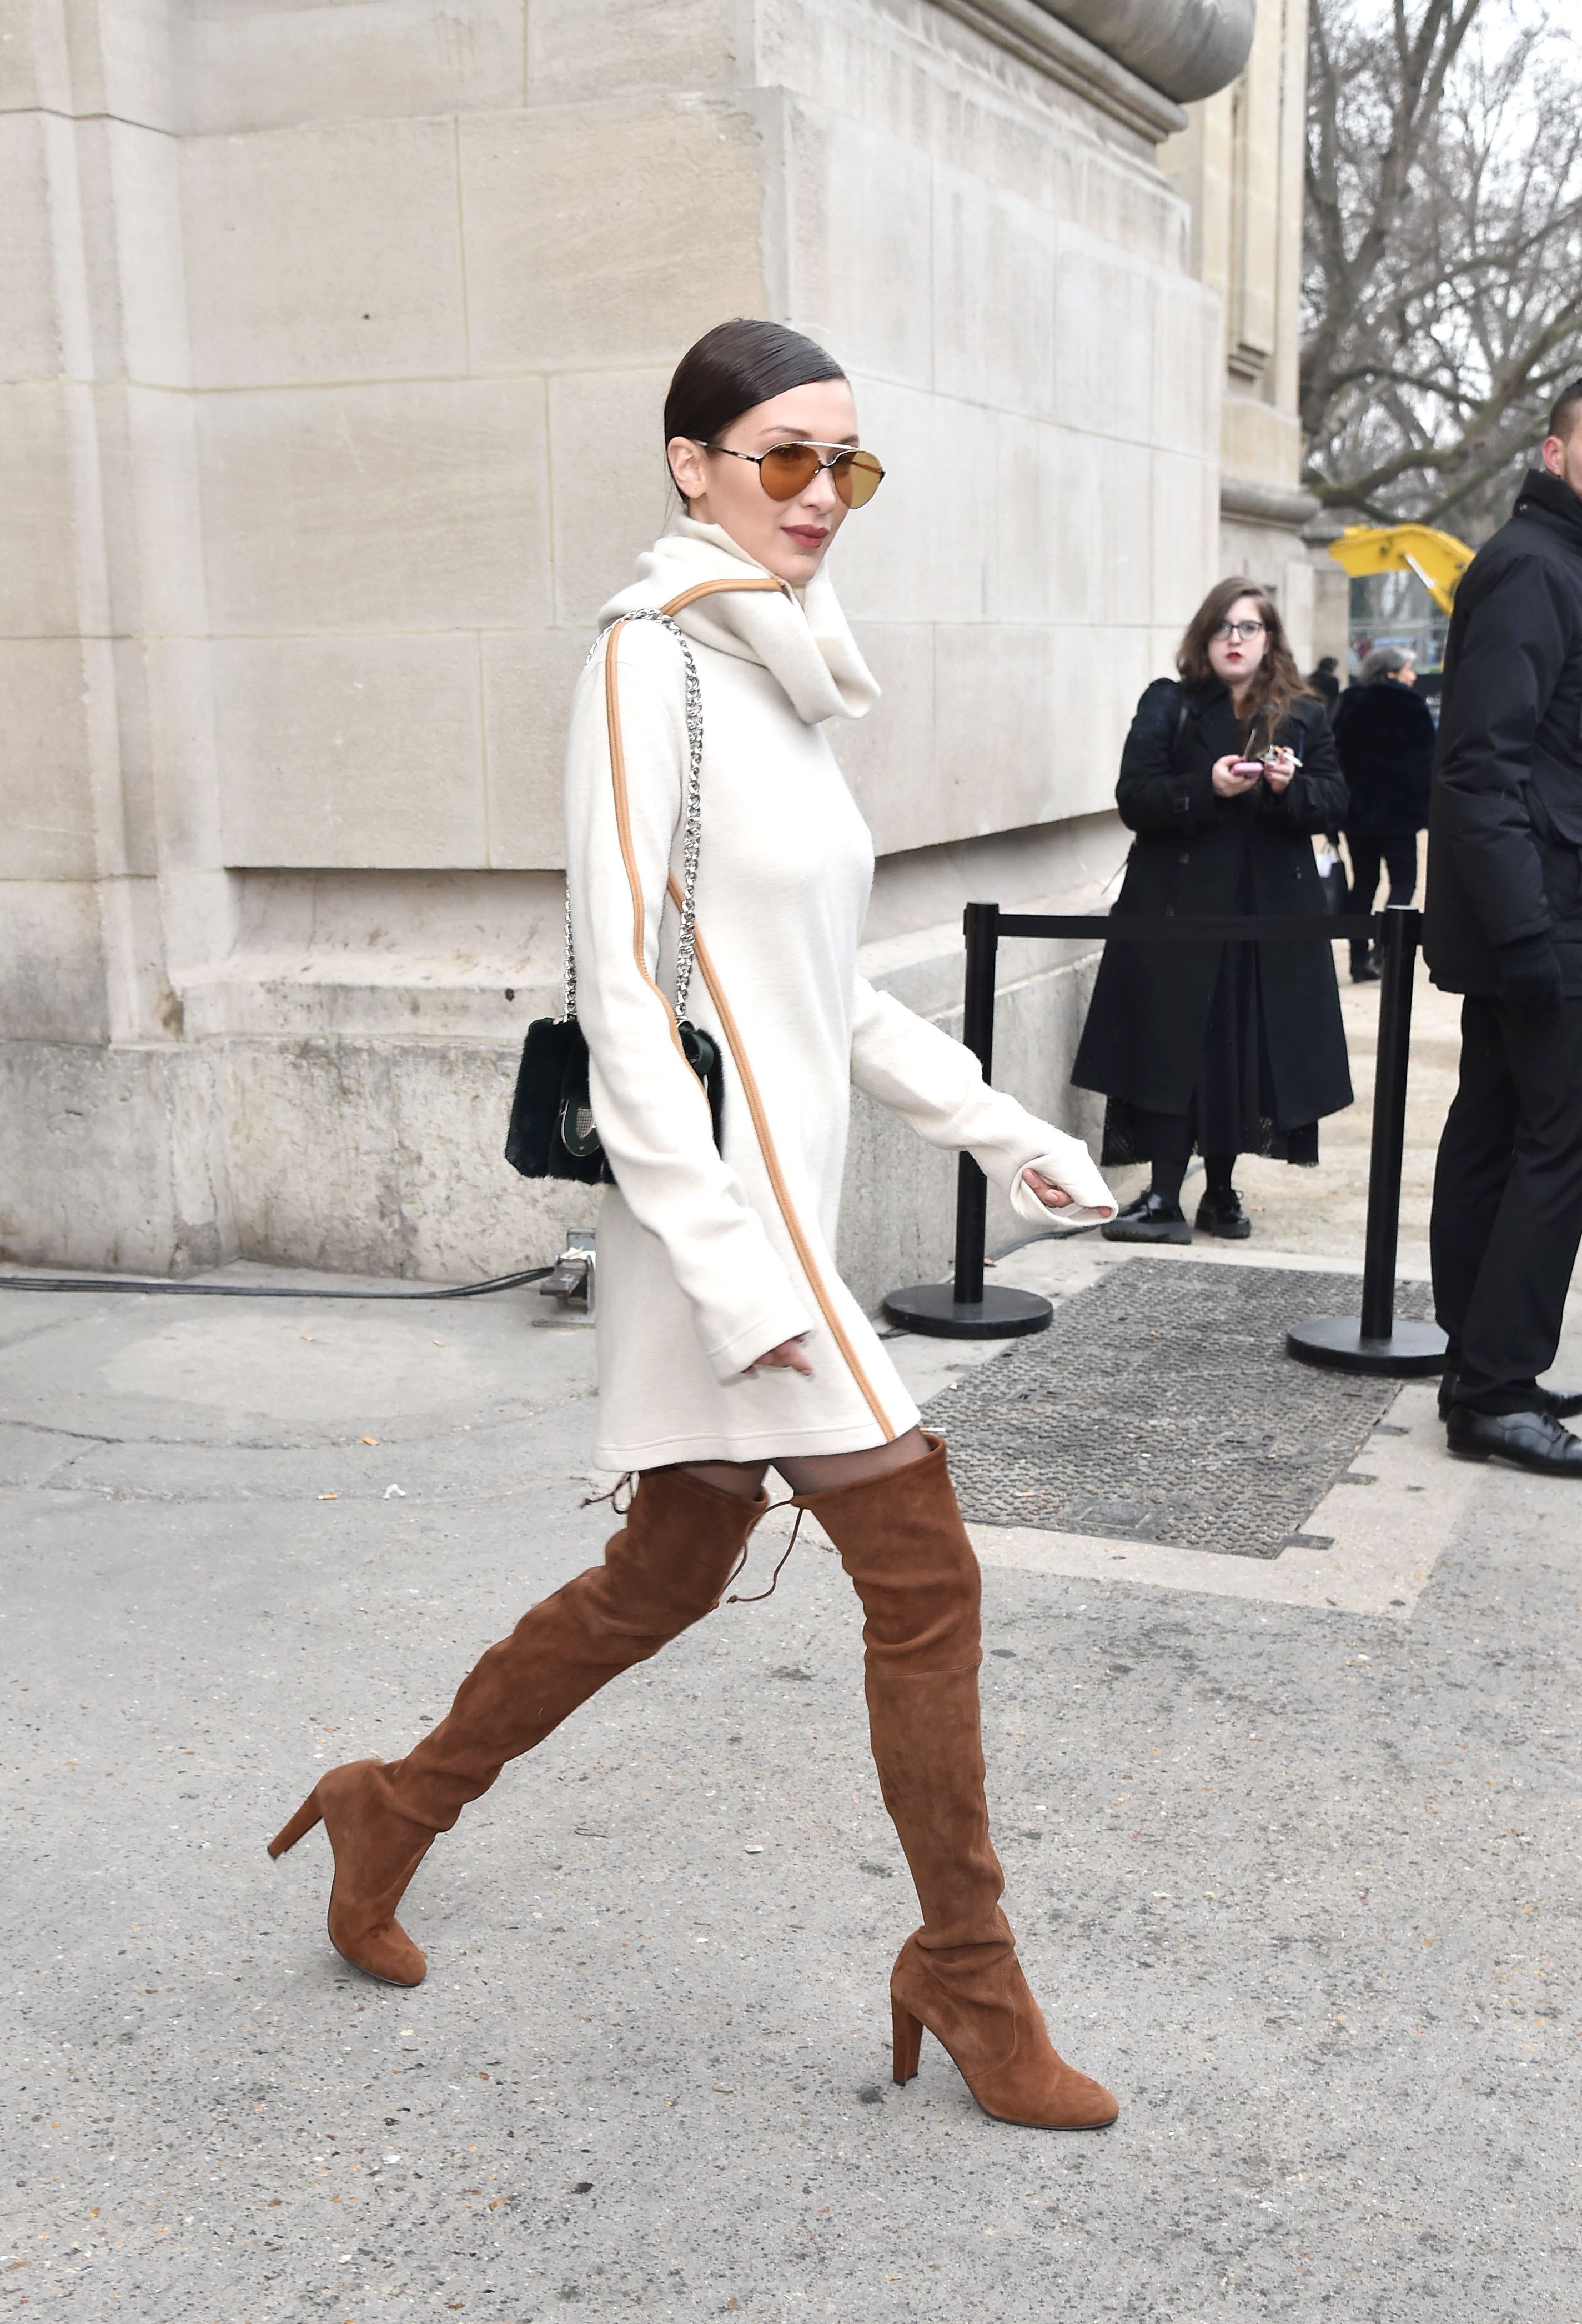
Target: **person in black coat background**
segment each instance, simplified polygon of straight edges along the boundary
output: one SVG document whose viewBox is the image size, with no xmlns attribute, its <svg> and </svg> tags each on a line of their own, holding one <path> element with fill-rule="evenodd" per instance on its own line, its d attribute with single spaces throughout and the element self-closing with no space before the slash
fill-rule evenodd
<svg viewBox="0 0 1582 2324">
<path fill-rule="evenodd" d="M 1341 694 L 1331 721 L 1335 744 L 1350 799 L 1343 827 L 1353 867 L 1348 906 L 1353 914 L 1372 913 L 1383 863 L 1389 872 L 1389 905 L 1411 905 L 1418 878 L 1417 833 L 1426 827 L 1436 733 L 1432 714 L 1414 691 L 1415 675 L 1410 656 L 1397 649 L 1381 646 L 1365 657 L 1358 682 Z M 1378 972 L 1366 943 L 1352 943 L 1349 969 L 1353 982 L 1377 981 Z"/>
<path fill-rule="evenodd" d="M 1194 1146 L 1203 1155 L 1207 1185 L 1196 1224 L 1213 1234 L 1241 1239 L 1251 1228 L 1231 1180 L 1237 1154 L 1250 1150 L 1299 1163 L 1317 1163 L 1319 1120 L 1352 1102 L 1347 1058 L 1331 950 L 1322 942 L 1163 944 L 1139 940 L 1107 944 L 1072 1074 L 1074 1084 L 1107 1094 L 1104 1161 L 1151 1163 L 1151 1187 L 1100 1231 L 1112 1240 L 1189 1242 L 1192 1235 L 1178 1197 Z M 1176 659 L 1181 680 L 1158 679 L 1143 695 L 1124 749 L 1116 797 L 1121 817 L 1136 835 L 1113 915 L 1326 914 L 1311 837 L 1341 823 L 1347 800 L 1322 702 L 1309 693 L 1290 653 L 1275 604 L 1255 583 L 1237 577 L 1217 584 L 1191 620 Z"/>
<path fill-rule="evenodd" d="M 1511 519 L 1478 553 L 1458 584 L 1449 631 L 1430 814 L 1425 951 L 1435 984 L 1463 996 L 1461 1073 L 1438 1154 L 1430 1230 L 1436 1311 L 1449 1344 L 1440 1400 L 1451 1450 L 1470 1458 L 1499 1457 L 1541 1471 L 1582 1476 L 1582 1440 L 1559 1425 L 1582 1400 L 1539 1386 L 1557 1351 L 1566 1295 L 1582 1235 L 1582 378 L 1557 399 L 1542 449 L 1543 467 L 1528 472 Z"/>
</svg>

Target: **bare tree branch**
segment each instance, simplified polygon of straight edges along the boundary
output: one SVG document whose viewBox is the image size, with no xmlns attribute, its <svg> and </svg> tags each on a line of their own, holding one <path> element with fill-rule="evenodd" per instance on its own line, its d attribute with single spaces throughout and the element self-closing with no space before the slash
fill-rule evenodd
<svg viewBox="0 0 1582 2324">
<path fill-rule="evenodd" d="M 1311 0 L 1301 417 L 1307 448 L 1305 481 L 1328 506 L 1387 521 L 1457 508 L 1461 527 L 1476 538 L 1499 521 L 1558 385 L 1582 369 L 1582 48 L 1540 0 Z"/>
</svg>

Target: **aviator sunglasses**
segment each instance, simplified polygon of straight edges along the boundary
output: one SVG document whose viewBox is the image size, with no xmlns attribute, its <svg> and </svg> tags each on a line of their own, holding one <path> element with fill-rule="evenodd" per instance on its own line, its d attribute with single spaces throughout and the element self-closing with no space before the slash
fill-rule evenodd
<svg viewBox="0 0 1582 2324">
<path fill-rule="evenodd" d="M 703 443 L 701 449 L 723 454 L 756 466 L 766 493 L 777 503 L 788 502 L 805 490 L 821 472 L 829 471 L 836 493 L 848 509 L 860 508 L 871 500 L 885 475 L 881 466 L 872 453 L 850 447 L 810 442 L 786 442 L 757 456 L 741 453 L 719 444 Z M 825 452 L 833 455 L 828 458 L 819 456 Z"/>
</svg>

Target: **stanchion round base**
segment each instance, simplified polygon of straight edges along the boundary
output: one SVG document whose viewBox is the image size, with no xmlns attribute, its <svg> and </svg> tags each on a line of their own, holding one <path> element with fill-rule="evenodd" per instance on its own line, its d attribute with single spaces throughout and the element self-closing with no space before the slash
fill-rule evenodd
<svg viewBox="0 0 1582 2324">
<path fill-rule="evenodd" d="M 1357 1373 L 1406 1378 L 1437 1376 L 1445 1370 L 1446 1335 L 1437 1325 L 1421 1321 L 1396 1320 L 1389 1339 L 1364 1338 L 1357 1318 L 1317 1317 L 1303 1319 L 1287 1331 L 1286 1351 L 1293 1358 L 1316 1366 Z"/>
<path fill-rule="evenodd" d="M 956 1303 L 952 1283 L 915 1285 L 888 1295 L 883 1303 L 883 1312 L 892 1323 L 917 1334 L 952 1338 L 995 1338 L 1026 1335 L 1046 1328 L 1053 1314 L 1052 1303 L 1041 1296 L 1007 1286 L 987 1286 L 981 1302 Z"/>
</svg>

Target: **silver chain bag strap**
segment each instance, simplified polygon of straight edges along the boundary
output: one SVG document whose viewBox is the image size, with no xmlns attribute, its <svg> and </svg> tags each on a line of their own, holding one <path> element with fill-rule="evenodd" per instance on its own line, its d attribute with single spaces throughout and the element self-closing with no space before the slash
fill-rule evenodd
<svg viewBox="0 0 1582 2324">
<path fill-rule="evenodd" d="M 682 895 L 676 948 L 675 1011 L 678 1024 L 685 1020 L 694 961 L 695 941 L 695 891 L 701 849 L 701 768 L 703 750 L 703 722 L 700 682 L 690 644 L 674 619 L 658 609 L 639 608 L 622 615 L 596 639 L 586 661 L 591 664 L 614 628 L 627 622 L 653 621 L 673 636 L 681 650 L 685 675 L 685 713 L 688 742 L 688 772 L 684 821 Z M 576 974 L 568 883 L 565 916 L 565 961 L 563 975 L 563 1015 L 569 1019 L 576 1016 Z"/>
</svg>

